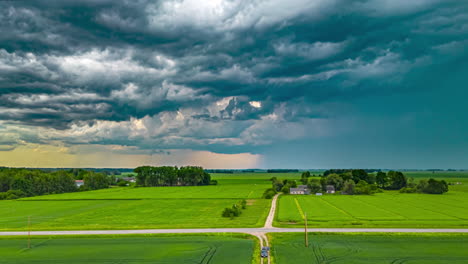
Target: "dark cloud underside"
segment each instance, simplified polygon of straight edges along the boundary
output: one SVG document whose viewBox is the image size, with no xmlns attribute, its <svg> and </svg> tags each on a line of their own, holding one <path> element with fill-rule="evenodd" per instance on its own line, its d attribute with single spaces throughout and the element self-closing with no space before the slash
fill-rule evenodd
<svg viewBox="0 0 468 264">
<path fill-rule="evenodd" d="M 335 136 L 359 126 L 352 120 L 369 117 L 376 110 L 383 115 L 403 117 L 414 111 L 384 98 L 396 95 L 416 99 L 426 96 L 434 99 L 448 79 L 467 73 L 468 50 L 468 3 L 456 0 L 421 0 L 409 1 L 391 0 L 235 1 L 83 1 L 0 1 L 0 110 L 0 132 L 8 136 L 7 144 L 0 143 L 4 150 L 26 142 L 62 142 L 66 144 L 116 144 L 159 149 L 188 148 L 228 153 L 266 151 L 272 142 L 312 142 L 316 138 Z M 365 101 L 382 100 L 383 108 L 367 109 Z M 456 82 L 444 90 L 456 89 L 462 83 Z M 386 111 L 393 106 L 393 115 Z"/>
</svg>

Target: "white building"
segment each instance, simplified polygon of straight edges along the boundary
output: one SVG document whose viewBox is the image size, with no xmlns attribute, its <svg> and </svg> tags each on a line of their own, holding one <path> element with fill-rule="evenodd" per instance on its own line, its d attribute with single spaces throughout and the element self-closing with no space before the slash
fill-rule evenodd
<svg viewBox="0 0 468 264">
<path fill-rule="evenodd" d="M 75 185 L 78 189 L 79 187 L 84 185 L 84 181 L 82 180 L 75 180 Z"/>
</svg>

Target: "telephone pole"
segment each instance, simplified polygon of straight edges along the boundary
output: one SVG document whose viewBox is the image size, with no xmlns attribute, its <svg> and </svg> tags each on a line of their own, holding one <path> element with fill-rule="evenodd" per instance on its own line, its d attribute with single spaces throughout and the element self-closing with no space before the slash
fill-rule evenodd
<svg viewBox="0 0 468 264">
<path fill-rule="evenodd" d="M 307 215 L 308 214 L 304 213 L 305 227 L 305 247 L 308 247 L 308 240 L 307 225 Z"/>
<path fill-rule="evenodd" d="M 28 249 L 32 248 L 31 247 L 31 241 L 30 234 L 31 230 L 30 226 L 31 222 L 31 216 L 28 216 Z"/>
</svg>

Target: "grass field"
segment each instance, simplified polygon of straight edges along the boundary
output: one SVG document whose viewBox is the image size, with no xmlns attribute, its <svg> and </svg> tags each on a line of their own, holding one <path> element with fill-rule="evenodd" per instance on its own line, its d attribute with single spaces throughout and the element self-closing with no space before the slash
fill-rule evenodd
<svg viewBox="0 0 468 264">
<path fill-rule="evenodd" d="M 0 263 L 9 263 L 21 264 L 32 263 L 43 264 L 58 263 L 113 263 L 125 264 L 148 263 L 218 263 L 222 264 L 229 263 L 235 264 L 242 263 L 252 263 L 254 240 L 237 236 L 231 237 L 227 235 L 223 236 L 202 236 L 190 235 L 188 236 L 180 236 L 112 237 L 99 237 L 47 238 L 41 237 L 32 239 L 32 248 L 27 250 L 27 240 L 23 238 L 0 239 Z"/>
<path fill-rule="evenodd" d="M 309 234 L 309 247 L 305 249 L 304 240 L 304 234 L 292 233 L 287 234 L 283 233 L 276 233 L 274 234 L 269 234 L 272 246 L 271 252 L 276 264 L 297 263 L 331 263 L 342 264 L 363 263 L 376 264 L 381 263 L 404 264 L 413 264 L 448 263 L 457 264 L 468 263 L 468 235 L 412 235 L 360 234 Z"/>
<path fill-rule="evenodd" d="M 92 229 L 136 229 L 159 228 L 193 228 L 216 227 L 251 227 L 262 226 L 268 212 L 269 201 L 264 199 L 248 200 L 248 205 L 240 217 L 233 219 L 220 217 L 223 208 L 231 206 L 239 200 L 227 199 L 149 199 L 145 200 L 83 200 L 61 201 L 0 201 L 0 211 L 2 215 L 0 219 L 0 230 L 25 230 L 28 225 L 28 216 L 31 216 L 31 229 L 36 230 L 69 230 Z"/>
<path fill-rule="evenodd" d="M 25 230 L 28 226 L 28 217 L 31 216 L 31 230 L 68 230 L 91 229 L 135 229 L 158 228 L 195 228 L 218 227 L 259 227 L 263 225 L 270 207 L 270 200 L 261 199 L 264 190 L 270 187 L 269 179 L 273 174 L 260 173 L 246 174 L 237 175 L 227 174 L 212 175 L 220 182 L 217 186 L 140 188 L 120 187 L 94 191 L 41 196 L 11 201 L 0 201 L 0 230 Z M 233 219 L 221 217 L 221 213 L 225 207 L 230 207 L 242 199 L 247 199 L 247 208 L 240 217 Z"/>
<path fill-rule="evenodd" d="M 275 222 L 277 226 L 287 227 L 303 225 L 304 214 L 307 214 L 308 223 L 312 227 L 415 227 L 426 228 L 433 227 L 444 228 L 457 227 L 468 228 L 468 172 L 444 172 L 437 174 L 422 172 L 415 172 L 406 174 L 411 177 L 420 178 L 433 177 L 451 182 L 459 182 L 463 184 L 449 186 L 450 191 L 442 195 L 416 194 L 402 194 L 395 191 L 387 191 L 373 195 L 359 195 L 349 196 L 345 195 L 303 196 L 286 195 L 280 197 Z"/>
<path fill-rule="evenodd" d="M 261 199 L 263 191 L 271 186 L 270 177 L 282 179 L 300 179 L 300 173 L 240 173 L 238 174 L 212 174 L 213 178 L 220 183 L 216 186 L 136 188 L 120 187 L 94 191 L 41 196 L 11 201 L 0 201 L 0 231 L 26 230 L 28 226 L 28 217 L 31 216 L 31 230 L 122 229 L 171 228 L 242 227 L 262 227 L 270 207 L 270 200 Z M 429 172 L 406 172 L 407 175 L 418 179 L 430 177 L 443 178 L 451 182 L 460 181 L 463 185 L 451 185 L 449 193 L 442 195 L 402 194 L 395 192 L 387 192 L 370 196 L 352 196 L 326 195 L 322 197 L 310 196 L 280 196 L 275 222 L 275 226 L 286 227 L 302 226 L 303 217 L 300 212 L 307 213 L 310 227 L 468 227 L 468 172 L 440 172 L 433 174 Z M 248 206 L 241 216 L 231 220 L 221 217 L 221 211 L 242 199 L 248 200 Z"/>
</svg>

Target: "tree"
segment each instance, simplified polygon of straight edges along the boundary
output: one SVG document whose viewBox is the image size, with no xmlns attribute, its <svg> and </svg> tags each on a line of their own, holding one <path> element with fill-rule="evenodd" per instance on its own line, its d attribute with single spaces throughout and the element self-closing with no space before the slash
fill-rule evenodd
<svg viewBox="0 0 468 264">
<path fill-rule="evenodd" d="M 357 183 L 362 180 L 367 182 L 370 183 L 369 180 L 368 174 L 365 170 L 361 169 L 354 169 L 351 171 L 352 177 L 356 184 Z"/>
<path fill-rule="evenodd" d="M 86 189 L 93 190 L 101 189 L 110 187 L 109 186 L 109 181 L 108 176 L 102 173 L 97 173 L 91 172 L 84 176 L 84 185 Z"/>
<path fill-rule="evenodd" d="M 367 181 L 361 180 L 355 185 L 354 193 L 357 194 L 364 194 L 369 195 L 375 193 L 371 185 L 366 182 Z"/>
<path fill-rule="evenodd" d="M 314 179 L 310 180 L 310 181 L 308 185 L 309 190 L 310 188 L 311 193 L 317 193 L 321 192 L 322 188 L 322 185 L 321 185 L 319 180 L 315 179 Z"/>
<path fill-rule="evenodd" d="M 75 182 L 71 173 L 66 171 L 54 171 L 50 172 L 37 169 L 27 169 L 5 168 L 0 170 L 0 192 L 10 193 L 1 196 L 8 197 L 14 197 L 31 196 L 56 193 L 71 192 L 76 191 Z M 9 192 L 14 190 L 19 192 Z"/>
<path fill-rule="evenodd" d="M 268 199 L 272 199 L 272 198 L 276 193 L 276 191 L 272 188 L 270 188 L 266 190 L 265 191 L 263 194 L 263 198 Z"/>
<path fill-rule="evenodd" d="M 442 194 L 448 191 L 448 184 L 443 180 L 439 181 L 431 178 L 428 181 L 422 180 L 420 182 L 416 187 L 418 191 L 419 192 L 431 194 Z"/>
<path fill-rule="evenodd" d="M 385 188 L 388 184 L 389 180 L 386 173 L 381 171 L 378 171 L 376 177 L 376 181 L 377 185 L 381 188 Z"/>
<path fill-rule="evenodd" d="M 343 188 L 341 192 L 343 194 L 353 195 L 355 190 L 355 184 L 353 180 L 346 180 L 348 181 L 344 182 Z"/>
<path fill-rule="evenodd" d="M 311 175 L 309 171 L 305 171 L 307 172 L 303 172 L 301 176 L 301 181 L 304 185 L 307 184 L 308 180 L 308 179 Z"/>
<path fill-rule="evenodd" d="M 322 181 L 322 187 L 325 191 L 326 185 L 332 185 L 334 186 L 336 190 L 341 190 L 343 186 L 344 181 L 343 180 L 338 174 L 330 174 L 324 178 L 324 181 Z"/>
<path fill-rule="evenodd" d="M 136 179 L 137 185 L 142 186 L 150 187 L 157 186 L 190 186 L 205 185 L 214 184 L 218 182 L 212 182 L 210 174 L 204 171 L 202 167 L 191 166 L 181 167 L 180 168 L 167 166 L 160 167 L 142 166 L 134 169 L 134 172 L 137 173 Z"/>
<path fill-rule="evenodd" d="M 290 188 L 292 188 L 287 185 L 286 185 L 282 187 L 281 192 L 285 194 L 289 194 L 290 192 Z"/>
<path fill-rule="evenodd" d="M 282 189 L 284 185 L 283 182 L 277 179 L 275 178 L 277 177 L 274 177 L 274 181 L 272 183 L 272 188 L 277 192 L 281 191 L 281 189 Z"/>
<path fill-rule="evenodd" d="M 407 185 L 407 180 L 403 173 L 396 171 L 389 171 L 387 175 L 388 175 L 389 181 L 389 185 L 387 188 L 387 189 L 394 190 L 399 190 Z"/>
</svg>

